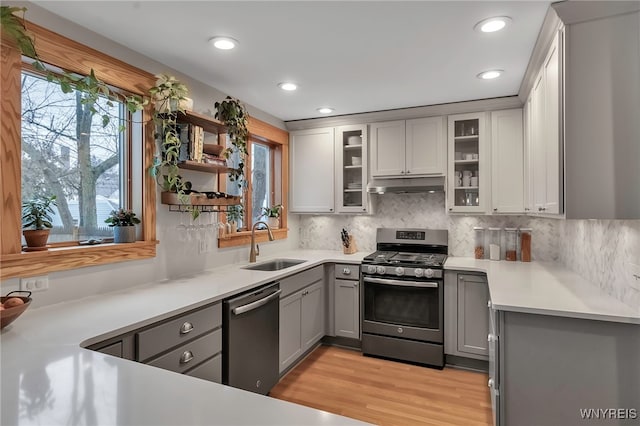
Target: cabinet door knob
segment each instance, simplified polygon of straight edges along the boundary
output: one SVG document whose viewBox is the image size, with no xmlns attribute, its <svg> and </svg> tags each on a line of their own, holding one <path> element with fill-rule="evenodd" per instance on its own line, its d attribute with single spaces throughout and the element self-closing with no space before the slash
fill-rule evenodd
<svg viewBox="0 0 640 426">
<path fill-rule="evenodd" d="M 407 170 L 407 174 L 410 174 L 411 173 L 410 170 Z"/>
<path fill-rule="evenodd" d="M 450 208 L 447 210 L 451 211 L 454 209 Z"/>
<path fill-rule="evenodd" d="M 538 211 L 542 211 L 544 209 L 542 207 L 538 207 Z"/>
<path fill-rule="evenodd" d="M 493 208 L 493 211 L 496 212 L 498 211 L 498 208 Z"/>
<path fill-rule="evenodd" d="M 401 170 L 401 174 L 404 174 L 406 172 L 402 171 Z"/>
<path fill-rule="evenodd" d="M 180 360 L 180 364 L 185 364 L 191 361 L 194 357 L 193 353 L 190 351 L 186 351 L 181 355 Z"/>
<path fill-rule="evenodd" d="M 488 384 L 487 384 L 489 388 L 493 388 L 494 384 L 494 380 L 493 379 L 489 379 L 488 382 Z"/>
<path fill-rule="evenodd" d="M 487 307 L 490 308 L 492 308 L 492 304 L 490 300 L 487 302 Z"/>
<path fill-rule="evenodd" d="M 187 334 L 191 332 L 194 329 L 193 324 L 189 322 L 184 322 L 180 328 L 180 334 Z"/>
<path fill-rule="evenodd" d="M 351 270 L 350 269 L 345 267 L 342 272 L 343 272 L 344 275 L 349 275 L 351 274 Z"/>
</svg>

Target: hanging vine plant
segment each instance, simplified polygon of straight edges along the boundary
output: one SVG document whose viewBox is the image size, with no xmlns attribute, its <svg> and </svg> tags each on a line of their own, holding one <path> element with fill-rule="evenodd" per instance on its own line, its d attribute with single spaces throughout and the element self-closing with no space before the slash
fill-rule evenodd
<svg viewBox="0 0 640 426">
<path fill-rule="evenodd" d="M 214 106 L 216 109 L 215 118 L 221 121 L 227 128 L 227 133 L 232 146 L 223 151 L 223 155 L 228 159 L 236 152 L 238 153 L 239 161 L 236 168 L 232 169 L 229 173 L 230 180 L 236 182 L 240 188 L 244 188 L 246 184 L 244 177 L 244 166 L 246 158 L 248 154 L 247 144 L 249 135 L 248 126 L 248 120 L 249 116 L 244 105 L 237 99 L 228 96 L 221 102 L 215 102 Z"/>
<path fill-rule="evenodd" d="M 111 100 L 116 99 L 124 104 L 129 112 L 134 113 L 141 110 L 148 104 L 149 100 L 137 95 L 126 96 L 111 90 L 107 84 L 97 78 L 93 69 L 90 70 L 89 75 L 81 76 L 64 70 L 60 73 L 52 72 L 40 58 L 36 50 L 34 40 L 26 28 L 24 20 L 24 15 L 27 9 L 23 7 L 0 6 L 0 24 L 4 35 L 14 40 L 18 48 L 23 55 L 33 60 L 31 65 L 38 71 L 42 72 L 49 82 L 58 83 L 63 93 L 70 93 L 76 90 L 84 93 L 80 103 L 88 106 L 92 114 L 100 114 L 104 128 L 110 123 L 112 117 L 105 111 L 100 111 L 95 107 L 99 105 L 98 99 L 102 96 L 109 100 L 105 103 L 110 107 L 114 106 Z"/>
</svg>

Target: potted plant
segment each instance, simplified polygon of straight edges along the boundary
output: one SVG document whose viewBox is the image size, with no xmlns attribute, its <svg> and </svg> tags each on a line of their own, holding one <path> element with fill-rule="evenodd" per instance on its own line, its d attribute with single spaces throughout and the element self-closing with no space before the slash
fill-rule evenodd
<svg viewBox="0 0 640 426">
<path fill-rule="evenodd" d="M 275 229 L 279 228 L 279 218 L 281 214 L 282 208 L 282 204 L 278 204 L 269 208 L 265 207 L 262 208 L 263 214 L 266 218 L 268 224 L 270 228 Z"/>
<path fill-rule="evenodd" d="M 50 230 L 53 226 L 51 222 L 54 211 L 52 207 L 56 205 L 56 196 L 40 196 L 22 203 L 22 215 L 23 233 L 27 246 L 26 251 L 30 251 L 47 250 L 47 241 L 49 236 Z"/>
<path fill-rule="evenodd" d="M 223 151 L 223 155 L 226 159 L 230 158 L 234 151 L 238 152 L 239 161 L 236 168 L 232 169 L 229 173 L 230 180 L 236 182 L 239 188 L 245 186 L 244 175 L 244 163 L 248 152 L 247 143 L 249 134 L 248 125 L 248 121 L 249 115 L 244 105 L 237 99 L 228 96 L 221 102 L 215 102 L 214 106 L 216 109 L 215 118 L 220 120 L 227 128 L 227 134 L 233 147 Z"/>
<path fill-rule="evenodd" d="M 243 217 L 243 205 L 234 205 L 229 207 L 226 213 L 227 222 L 229 223 L 230 227 L 230 232 L 233 233 L 237 232 L 238 227 L 238 223 Z"/>
<path fill-rule="evenodd" d="M 128 210 L 121 208 L 120 209 L 111 211 L 110 216 L 104 221 L 110 226 L 114 228 L 114 243 L 131 243 L 136 241 L 135 229 L 135 225 L 140 223 L 140 221 L 132 210 Z"/>
</svg>

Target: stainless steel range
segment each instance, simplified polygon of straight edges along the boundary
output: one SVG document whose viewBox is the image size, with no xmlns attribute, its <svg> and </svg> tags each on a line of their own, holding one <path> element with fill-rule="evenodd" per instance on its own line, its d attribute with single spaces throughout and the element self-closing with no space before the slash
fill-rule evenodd
<svg viewBox="0 0 640 426">
<path fill-rule="evenodd" d="M 444 294 L 443 267 L 448 251 L 448 230 L 377 228 L 376 251 L 363 259 L 361 271 L 361 304 L 363 308 L 362 323 L 362 350 L 364 354 L 378 356 L 434 366 L 440 368 L 444 367 L 443 330 L 443 316 Z"/>
</svg>

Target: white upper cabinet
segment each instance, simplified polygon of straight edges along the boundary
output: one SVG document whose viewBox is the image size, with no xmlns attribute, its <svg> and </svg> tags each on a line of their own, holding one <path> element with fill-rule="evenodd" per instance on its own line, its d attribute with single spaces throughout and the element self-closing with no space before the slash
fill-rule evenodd
<svg viewBox="0 0 640 426">
<path fill-rule="evenodd" d="M 561 90 L 561 74 L 559 57 L 560 51 L 560 31 L 555 37 L 544 60 L 543 66 L 535 80 L 528 100 L 529 130 L 529 139 L 527 145 L 527 158 L 525 162 L 528 166 L 529 186 L 527 205 L 532 205 L 532 213 L 549 214 L 562 214 L 562 145 L 560 120 Z"/>
<path fill-rule="evenodd" d="M 492 189 L 491 196 L 493 213 L 524 213 L 524 177 L 523 138 L 523 109 L 512 109 L 491 112 L 491 151 Z"/>
<path fill-rule="evenodd" d="M 291 157 L 290 164 L 290 212 L 295 213 L 334 213 L 334 163 L 335 159 L 334 146 L 334 128 L 320 128 L 308 130 L 295 131 L 290 133 L 290 153 Z"/>
<path fill-rule="evenodd" d="M 446 172 L 446 139 L 444 136 L 444 117 L 430 117 L 428 118 L 414 119 L 406 121 L 406 140 L 405 161 L 406 173 L 408 177 L 415 175 L 444 175 Z"/>
<path fill-rule="evenodd" d="M 466 114 L 452 115 L 448 117 L 448 165 L 447 208 L 450 213 L 486 213 L 489 205 L 490 193 L 490 166 L 491 162 L 489 158 L 490 146 L 490 140 L 487 134 L 487 113 L 472 113 Z"/>
<path fill-rule="evenodd" d="M 350 125 L 337 127 L 335 131 L 335 150 L 336 158 L 335 162 L 336 180 L 336 212 L 341 213 L 367 213 L 370 209 L 369 196 L 367 192 L 368 172 L 367 162 L 368 152 L 367 125 Z"/>
<path fill-rule="evenodd" d="M 377 123 L 372 124 L 370 128 L 371 132 L 371 154 L 370 165 L 372 177 L 395 176 L 404 176 L 405 172 L 405 120 Z"/>
<path fill-rule="evenodd" d="M 407 177 L 431 175 L 444 175 L 446 171 L 446 140 L 444 136 L 444 117 L 429 117 L 418 119 L 373 123 L 370 127 L 371 148 L 370 167 L 372 177 Z"/>
</svg>

